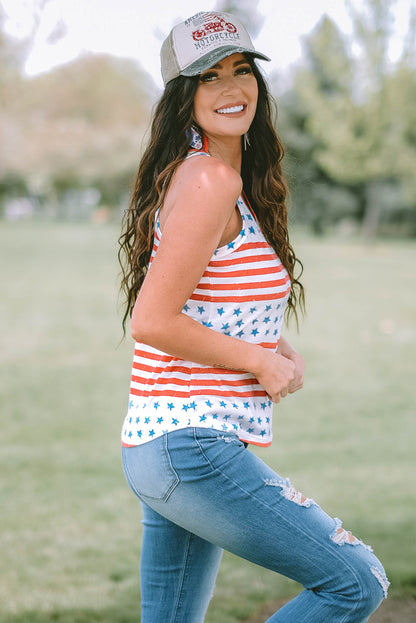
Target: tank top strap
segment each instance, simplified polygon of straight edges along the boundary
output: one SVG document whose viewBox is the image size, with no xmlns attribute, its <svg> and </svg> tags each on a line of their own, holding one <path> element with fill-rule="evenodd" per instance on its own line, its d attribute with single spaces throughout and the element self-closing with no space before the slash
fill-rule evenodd
<svg viewBox="0 0 416 623">
<path fill-rule="evenodd" d="M 210 154 L 201 150 L 190 150 L 185 158 L 185 160 L 195 156 L 201 155 L 205 156 L 210 157 Z"/>
<path fill-rule="evenodd" d="M 249 201 L 246 194 L 243 189 L 242 194 L 242 198 L 246 206 L 256 222 L 258 223 L 258 218 Z"/>
</svg>

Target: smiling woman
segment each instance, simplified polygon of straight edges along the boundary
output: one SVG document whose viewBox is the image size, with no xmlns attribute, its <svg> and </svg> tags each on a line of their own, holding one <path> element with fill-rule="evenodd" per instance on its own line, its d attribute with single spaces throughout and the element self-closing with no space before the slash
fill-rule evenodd
<svg viewBox="0 0 416 623">
<path fill-rule="evenodd" d="M 165 90 L 155 112 L 149 144 L 141 161 L 129 211 L 125 215 L 120 251 L 127 302 L 124 323 L 131 314 L 131 329 L 135 342 L 128 411 L 121 430 L 123 462 L 127 482 L 142 504 L 144 529 L 141 559 L 142 623 L 202 623 L 208 607 L 223 549 L 298 581 L 306 590 L 271 617 L 269 621 L 364 622 L 385 596 L 388 584 L 382 565 L 366 546 L 293 486 L 250 452 L 248 445 L 270 446 L 272 439 L 273 403 L 303 387 L 304 361 L 281 334 L 283 318 L 303 306 L 303 289 L 296 275 L 297 259 L 288 237 L 285 181 L 282 177 L 283 148 L 273 126 L 271 97 L 254 58 L 268 59 L 254 48 L 244 26 L 235 17 L 224 13 L 199 13 L 174 28 L 162 46 L 161 59 Z"/>
<path fill-rule="evenodd" d="M 239 53 L 227 57 L 210 69 L 200 75 L 200 84 L 194 97 L 194 111 L 195 121 L 203 129 L 209 141 L 211 152 L 215 143 L 215 136 L 222 144 L 227 138 L 240 137 L 247 133 L 255 116 L 257 106 L 258 90 L 257 82 L 250 64 L 245 56 Z"/>
</svg>

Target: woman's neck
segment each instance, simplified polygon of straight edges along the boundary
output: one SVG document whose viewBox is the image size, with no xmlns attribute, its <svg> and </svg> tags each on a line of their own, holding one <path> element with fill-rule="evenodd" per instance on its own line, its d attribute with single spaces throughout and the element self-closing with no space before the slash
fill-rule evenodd
<svg viewBox="0 0 416 623">
<path fill-rule="evenodd" d="M 220 137 L 222 138 L 214 137 L 208 137 L 208 150 L 210 155 L 219 159 L 227 163 L 240 174 L 241 170 L 242 153 L 241 146 L 241 137 Z"/>
</svg>

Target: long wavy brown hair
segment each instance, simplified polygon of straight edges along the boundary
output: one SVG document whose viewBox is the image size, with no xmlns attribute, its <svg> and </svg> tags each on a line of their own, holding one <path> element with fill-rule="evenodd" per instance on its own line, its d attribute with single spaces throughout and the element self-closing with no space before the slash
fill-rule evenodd
<svg viewBox="0 0 416 623">
<path fill-rule="evenodd" d="M 124 214 L 118 254 L 121 270 L 121 289 L 126 298 L 123 328 L 125 333 L 127 319 L 131 316 L 137 296 L 146 274 L 153 246 L 155 212 L 162 206 L 175 170 L 188 154 L 192 125 L 203 133 L 194 120 L 193 111 L 194 98 L 200 78 L 180 76 L 168 83 L 154 113 L 149 142 L 140 162 L 129 209 Z M 298 309 L 304 310 L 304 289 L 299 279 L 304 269 L 289 241 L 286 200 L 287 188 L 283 177 L 281 163 L 285 151 L 274 127 L 276 106 L 262 75 L 253 59 L 247 56 L 258 84 L 258 100 L 256 113 L 249 131 L 250 146 L 242 154 L 242 169 L 243 189 L 267 240 L 275 251 L 290 277 L 292 285 L 286 309 L 286 321 L 292 313 L 298 323 Z M 295 275 L 296 264 L 300 270 Z"/>
</svg>

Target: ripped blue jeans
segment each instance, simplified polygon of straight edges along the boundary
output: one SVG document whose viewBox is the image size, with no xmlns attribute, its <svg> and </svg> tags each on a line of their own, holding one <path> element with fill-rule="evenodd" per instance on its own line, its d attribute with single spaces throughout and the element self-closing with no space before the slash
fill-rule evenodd
<svg viewBox="0 0 416 623">
<path fill-rule="evenodd" d="M 315 503 L 294 489 L 289 481 L 279 476 L 257 457 L 233 434 L 202 428 L 188 428 L 171 432 L 140 446 L 122 449 L 124 471 L 130 487 L 142 502 L 144 530 L 141 557 L 142 623 L 202 623 L 214 588 L 223 549 L 301 583 L 305 590 L 269 618 L 268 622 L 303 623 L 329 623 L 365 622 L 387 594 L 388 582 L 382 565 L 367 546 L 341 527 L 340 521 L 329 516 Z"/>
</svg>

